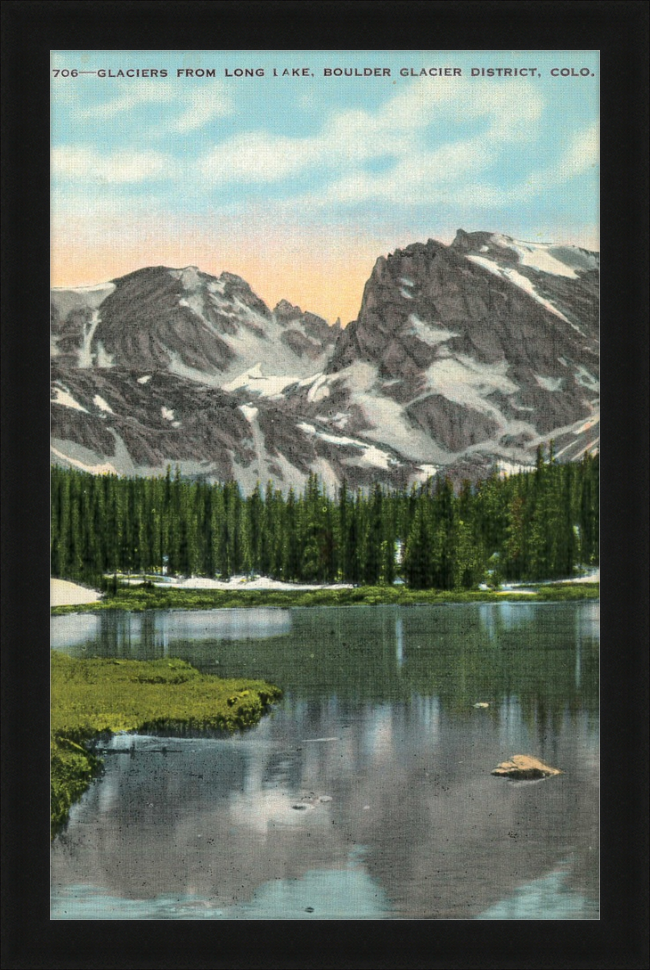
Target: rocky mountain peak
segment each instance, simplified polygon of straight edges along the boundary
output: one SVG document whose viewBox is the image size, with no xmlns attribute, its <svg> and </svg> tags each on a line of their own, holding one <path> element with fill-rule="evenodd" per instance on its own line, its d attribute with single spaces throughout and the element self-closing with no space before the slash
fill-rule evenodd
<svg viewBox="0 0 650 970">
<path fill-rule="evenodd" d="M 159 469 L 179 459 L 188 474 L 236 478 L 245 488 L 270 479 L 297 486 L 313 470 L 332 483 L 344 477 L 353 484 L 420 482 L 443 467 L 451 475 L 478 478 L 496 464 L 511 468 L 534 464 L 536 446 L 554 438 L 559 460 L 575 459 L 598 442 L 598 254 L 576 247 L 521 241 L 499 232 L 458 230 L 450 246 L 430 238 L 378 257 L 365 287 L 358 318 L 343 329 L 283 298 L 271 310 L 239 275 L 225 271 L 215 278 L 194 266 L 142 268 L 106 284 L 52 292 L 54 446 L 57 454 L 88 467 L 102 467 L 107 457 L 116 470 Z"/>
<path fill-rule="evenodd" d="M 281 299 L 276 305 L 273 311 L 275 317 L 281 324 L 285 325 L 300 319 L 303 315 L 302 309 L 298 306 L 291 303 L 285 299 Z"/>
<path fill-rule="evenodd" d="M 490 232 L 480 231 L 469 233 L 459 227 L 450 248 L 463 253 L 470 252 L 477 250 L 482 246 L 487 245 L 491 236 Z"/>
</svg>

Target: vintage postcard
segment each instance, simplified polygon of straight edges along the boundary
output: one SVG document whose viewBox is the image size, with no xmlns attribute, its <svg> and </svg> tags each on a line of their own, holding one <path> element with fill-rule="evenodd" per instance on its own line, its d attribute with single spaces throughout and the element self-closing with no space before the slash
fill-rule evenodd
<svg viewBox="0 0 650 970">
<path fill-rule="evenodd" d="M 51 919 L 57 920 L 598 920 L 599 905 L 599 55 L 593 50 L 55 50 L 51 58 L 52 769 Z"/>
</svg>

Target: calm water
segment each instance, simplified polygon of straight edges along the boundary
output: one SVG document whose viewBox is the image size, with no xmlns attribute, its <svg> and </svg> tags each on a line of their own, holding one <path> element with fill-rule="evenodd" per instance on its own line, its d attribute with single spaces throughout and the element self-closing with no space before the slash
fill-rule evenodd
<svg viewBox="0 0 650 970">
<path fill-rule="evenodd" d="M 284 688 L 284 701 L 254 729 L 234 738 L 117 736 L 105 750 L 105 772 L 73 809 L 67 830 L 54 841 L 52 856 L 52 918 L 60 919 L 598 919 L 598 603 L 511 604 L 164 612 L 67 616 L 52 619 L 52 646 L 75 656 L 182 657 L 206 672 L 264 678 Z M 517 753 L 536 755 L 566 773 L 544 781 L 515 783 L 489 774 L 499 762 Z"/>
</svg>

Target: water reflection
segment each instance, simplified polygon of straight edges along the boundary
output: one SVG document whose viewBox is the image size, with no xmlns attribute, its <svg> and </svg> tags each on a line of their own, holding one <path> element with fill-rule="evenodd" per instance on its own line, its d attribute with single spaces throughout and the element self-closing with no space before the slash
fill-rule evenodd
<svg viewBox="0 0 650 970">
<path fill-rule="evenodd" d="M 477 701 L 490 703 L 487 717 L 495 716 L 495 707 L 502 699 L 516 696 L 531 727 L 537 721 L 543 728 L 569 710 L 584 707 L 598 713 L 598 603 L 540 604 L 507 603 L 434 607 L 362 607 L 306 609 L 217 610 L 192 613 L 158 611 L 136 614 L 104 612 L 96 616 L 73 615 L 52 618 L 52 645 L 76 656 L 118 656 L 144 659 L 178 655 L 203 670 L 233 677 L 255 676 L 298 689 L 301 696 L 366 698 L 376 701 L 410 698 L 412 694 L 438 697 L 443 707 L 465 712 Z"/>
<path fill-rule="evenodd" d="M 474 918 L 482 920 L 501 920 L 550 919 L 557 920 L 598 919 L 598 910 L 594 899 L 589 899 L 570 889 L 567 883 L 568 865 L 552 872 L 546 876 L 517 888 L 513 894 Z"/>
<path fill-rule="evenodd" d="M 73 614 L 65 617 L 52 617 L 51 622 L 50 640 L 52 649 L 56 649 L 77 655 L 81 655 L 80 651 L 72 648 L 86 647 L 90 645 L 94 652 L 97 648 L 102 617 L 101 615 L 82 614 Z"/>
<path fill-rule="evenodd" d="M 275 611 L 250 623 L 243 639 L 228 639 L 229 622 L 208 611 L 189 625 L 177 624 L 175 613 L 121 619 L 141 621 L 109 627 L 100 615 L 97 636 L 84 653 L 124 649 L 129 626 L 131 656 L 162 649 L 229 676 L 260 675 L 285 687 L 283 704 L 253 730 L 235 738 L 113 738 L 105 754 L 106 772 L 73 810 L 69 827 L 54 843 L 53 862 L 53 918 L 255 919 L 260 918 L 525 918 L 534 898 L 550 915 L 535 918 L 596 918 L 598 809 L 597 629 L 588 604 L 525 605 L 514 621 L 506 603 L 478 607 L 369 608 Z M 517 785 L 490 775 L 494 765 L 518 752 L 534 754 L 563 769 L 564 774 L 541 784 Z M 74 637 L 69 652 L 82 649 Z"/>
<path fill-rule="evenodd" d="M 61 617 L 53 617 L 51 621 L 51 646 L 79 656 L 81 646 L 85 653 L 100 656 L 131 656 L 135 659 L 147 659 L 168 656 L 170 646 L 184 641 L 221 640 L 227 641 L 261 639 L 289 635 L 292 628 L 292 615 L 290 609 L 263 609 L 236 609 L 205 611 L 146 611 L 142 613 L 131 613 L 116 611 L 103 611 L 95 615 L 73 614 Z"/>
<path fill-rule="evenodd" d="M 51 917 L 55 919 L 230 919 L 348 919 L 353 912 L 353 919 L 379 919 L 391 916 L 391 906 L 381 886 L 376 883 L 350 853 L 350 866 L 339 870 L 313 870 L 296 879 L 275 879 L 260 886 L 249 901 L 233 906 L 219 906 L 212 899 L 198 895 L 162 894 L 150 900 L 128 899 L 112 895 L 98 887 L 82 885 L 68 887 L 54 901 Z"/>
<path fill-rule="evenodd" d="M 395 617 L 395 633 L 396 655 L 396 660 L 399 667 L 404 663 L 404 648 L 403 625 L 403 621 L 401 617 Z"/>
</svg>

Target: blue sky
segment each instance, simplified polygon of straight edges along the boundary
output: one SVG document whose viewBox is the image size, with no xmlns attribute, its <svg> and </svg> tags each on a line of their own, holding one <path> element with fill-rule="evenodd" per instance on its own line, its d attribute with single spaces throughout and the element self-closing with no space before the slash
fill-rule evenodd
<svg viewBox="0 0 650 970">
<path fill-rule="evenodd" d="M 227 270 L 243 275 L 268 303 L 285 297 L 332 320 L 340 315 L 344 323 L 356 315 L 363 287 L 377 255 L 428 237 L 450 242 L 457 228 L 500 231 L 529 240 L 567 242 L 598 249 L 598 52 L 589 51 L 79 51 L 53 52 L 52 107 L 52 267 L 55 286 L 98 282 L 149 264 L 196 265 L 208 272 Z M 323 73 L 338 68 L 377 68 L 383 76 L 335 77 Z M 114 77 L 92 73 L 64 76 L 71 71 L 159 71 L 158 76 Z M 471 70 L 528 70 L 528 77 L 472 77 Z M 456 68 L 456 76 L 430 76 L 429 69 Z M 246 68 L 265 72 L 251 77 L 228 76 Z M 281 76 L 285 68 L 306 70 L 306 77 Z M 573 71 L 573 76 L 552 76 L 553 69 Z M 198 71 L 214 71 L 214 76 L 196 77 Z"/>
</svg>

